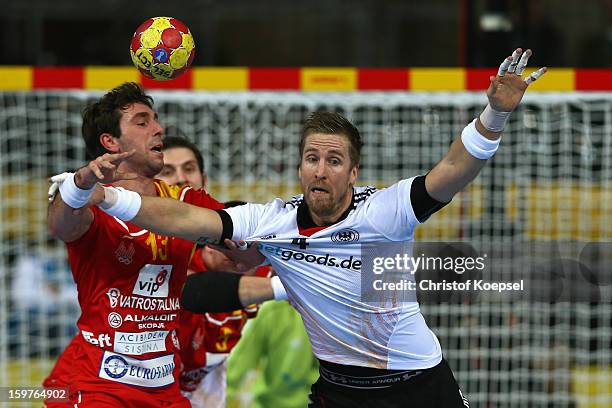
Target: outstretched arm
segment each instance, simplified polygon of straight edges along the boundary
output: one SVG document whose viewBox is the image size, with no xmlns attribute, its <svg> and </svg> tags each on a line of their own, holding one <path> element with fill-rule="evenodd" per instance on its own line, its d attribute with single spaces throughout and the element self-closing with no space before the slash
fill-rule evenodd
<svg viewBox="0 0 612 408">
<path fill-rule="evenodd" d="M 139 226 L 162 235 L 175 236 L 202 243 L 211 242 L 218 242 L 221 238 L 223 230 L 221 215 L 216 211 L 181 202 L 172 198 L 141 197 L 141 205 L 135 217 L 129 221 Z M 133 195 L 138 193 L 129 192 Z"/>
<path fill-rule="evenodd" d="M 181 303 L 185 309 L 195 313 L 218 312 L 226 312 L 236 310 L 252 304 L 256 304 L 271 300 L 287 300 L 286 292 L 278 277 L 269 278 L 253 276 L 247 276 L 226 272 L 203 272 L 193 274 L 188 277 L 182 292 Z"/>
<path fill-rule="evenodd" d="M 487 91 L 487 95 L 489 103 L 480 116 L 472 123 L 465 128 L 461 136 L 453 142 L 448 153 L 427 175 L 425 181 L 425 187 L 430 196 L 441 202 L 449 202 L 455 194 L 460 191 L 476 177 L 489 158 L 493 156 L 498 146 L 503 128 L 507 119 L 513 110 L 518 106 L 529 84 L 537 79 L 546 72 L 546 68 L 542 68 L 523 80 L 521 76 L 531 54 L 531 49 L 524 52 L 519 48 L 500 65 L 497 76 L 490 77 L 491 83 Z"/>
<path fill-rule="evenodd" d="M 83 235 L 89 228 L 93 220 L 93 215 L 88 206 L 91 197 L 94 192 L 94 188 L 98 182 L 106 183 L 111 182 L 117 177 L 124 179 L 135 178 L 133 174 L 117 172 L 117 166 L 124 160 L 130 157 L 134 151 L 115 154 L 105 154 L 92 161 L 86 166 L 81 168 L 74 174 L 67 173 L 54 177 L 59 177 L 58 181 L 52 178 L 55 188 L 50 189 L 51 197 L 51 202 L 48 209 L 48 226 L 50 234 L 66 242 L 75 241 Z M 59 190 L 59 195 L 55 193 Z"/>
</svg>

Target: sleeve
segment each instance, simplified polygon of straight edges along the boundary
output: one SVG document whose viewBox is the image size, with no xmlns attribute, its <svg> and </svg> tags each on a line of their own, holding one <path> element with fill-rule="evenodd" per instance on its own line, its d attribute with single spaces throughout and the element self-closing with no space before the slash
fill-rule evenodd
<svg viewBox="0 0 612 408">
<path fill-rule="evenodd" d="M 284 207 L 284 201 L 277 199 L 267 204 L 247 204 L 230 208 L 223 210 L 229 215 L 228 219 L 223 220 L 224 224 L 224 228 L 223 237 L 231 230 L 231 239 L 235 241 L 248 239 L 254 235 L 260 223 L 264 223 L 271 219 L 280 209 Z"/>
<path fill-rule="evenodd" d="M 422 223 L 426 221 L 430 216 L 448 204 L 448 202 L 446 203 L 440 202 L 430 196 L 426 189 L 425 182 L 426 175 L 424 176 L 418 176 L 413 179 L 410 191 L 410 201 L 414 213 L 419 222 Z"/>
<path fill-rule="evenodd" d="M 426 220 L 433 213 L 446 205 L 435 200 L 428 194 L 425 188 L 425 176 L 417 176 L 409 179 L 402 180 L 387 188 L 378 191 L 368 202 L 366 209 L 366 217 L 373 228 L 384 235 L 389 239 L 395 241 L 400 241 L 410 237 L 415 227 Z"/>
</svg>

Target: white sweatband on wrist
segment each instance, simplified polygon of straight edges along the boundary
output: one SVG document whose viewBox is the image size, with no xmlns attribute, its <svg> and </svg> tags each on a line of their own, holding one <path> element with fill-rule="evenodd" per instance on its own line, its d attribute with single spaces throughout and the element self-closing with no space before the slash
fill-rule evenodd
<svg viewBox="0 0 612 408">
<path fill-rule="evenodd" d="M 278 276 L 273 276 L 271 279 L 271 284 L 274 295 L 274 300 L 288 300 L 288 297 L 285 289 L 283 285 Z"/>
<path fill-rule="evenodd" d="M 475 124 L 477 119 L 475 119 L 463 129 L 461 136 L 461 140 L 468 153 L 477 158 L 486 160 L 492 157 L 496 152 L 501 141 L 501 137 L 495 140 L 491 140 L 480 134 L 476 128 Z"/>
<path fill-rule="evenodd" d="M 80 208 L 86 205 L 89 201 L 92 195 L 95 188 L 95 185 L 89 189 L 82 189 L 77 186 L 74 180 L 76 174 L 72 173 L 63 180 L 63 181 L 59 187 L 60 194 L 63 201 L 69 206 L 76 209 Z"/>
<path fill-rule="evenodd" d="M 130 221 L 137 215 L 140 209 L 142 201 L 140 194 L 120 187 L 104 187 L 105 199 L 98 205 L 103 211 L 124 221 Z"/>
<path fill-rule="evenodd" d="M 490 106 L 488 103 L 485 108 L 479 117 L 482 124 L 486 129 L 492 132 L 502 132 L 510 115 L 513 112 L 503 112 L 497 111 Z"/>
</svg>

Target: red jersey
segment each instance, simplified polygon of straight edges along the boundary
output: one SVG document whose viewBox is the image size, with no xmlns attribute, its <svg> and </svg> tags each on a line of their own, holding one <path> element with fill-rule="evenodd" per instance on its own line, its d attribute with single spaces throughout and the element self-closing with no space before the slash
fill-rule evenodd
<svg viewBox="0 0 612 408">
<path fill-rule="evenodd" d="M 67 244 L 69 261 L 77 287 L 82 314 L 77 323 L 80 330 L 79 343 L 85 357 L 75 363 L 74 387 L 81 390 L 96 390 L 102 381 L 144 388 L 161 400 L 172 400 L 179 395 L 177 378 L 179 374 L 178 340 L 176 332 L 180 307 L 179 299 L 186 276 L 187 269 L 195 247 L 193 243 L 179 238 L 158 235 L 108 215 L 97 207 L 91 207 L 94 218 L 89 230 L 79 239 Z M 206 208 L 219 209 L 224 207 L 202 190 L 195 191 L 190 187 L 169 186 L 162 181 L 154 180 L 158 197 L 169 197 Z"/>
</svg>

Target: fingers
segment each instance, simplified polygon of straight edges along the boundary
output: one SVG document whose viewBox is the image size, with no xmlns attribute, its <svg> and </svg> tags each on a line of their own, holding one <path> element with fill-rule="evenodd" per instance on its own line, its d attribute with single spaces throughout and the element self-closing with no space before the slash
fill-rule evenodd
<svg viewBox="0 0 612 408">
<path fill-rule="evenodd" d="M 505 76 L 506 73 L 509 67 L 512 62 L 512 57 L 508 57 L 503 61 L 498 70 L 498 76 L 501 77 Z"/>
<path fill-rule="evenodd" d="M 244 240 L 240 240 L 238 246 L 239 250 L 243 251 L 247 250 L 248 246 L 246 242 Z"/>
<path fill-rule="evenodd" d="M 514 73 L 517 67 L 519 61 L 519 57 L 520 57 L 522 53 L 522 49 L 521 48 L 517 48 L 513 53 L 511 57 L 512 60 L 508 68 L 508 73 Z"/>
<path fill-rule="evenodd" d="M 516 70 L 516 74 L 520 76 L 523 72 L 528 62 L 529 58 L 532 54 L 532 51 L 529 49 L 523 53 L 517 66 Z"/>
<path fill-rule="evenodd" d="M 229 239 L 225 239 L 224 242 L 224 243 L 228 249 L 233 250 L 238 248 L 238 247 L 235 242 Z"/>
<path fill-rule="evenodd" d="M 104 179 L 104 176 L 99 167 L 98 159 L 95 160 L 89 163 L 88 167 L 92 172 L 98 179 Z"/>
<path fill-rule="evenodd" d="M 497 77 L 503 77 L 507 74 L 514 74 L 518 76 L 522 75 L 532 54 L 531 49 L 527 49 L 524 53 L 521 48 L 516 48 L 512 55 L 506 58 L 501 64 L 498 70 Z M 529 75 L 529 76 L 525 78 L 524 82 L 528 85 L 540 78 L 547 70 L 547 68 L 543 67 Z"/>
<path fill-rule="evenodd" d="M 530 84 L 535 81 L 547 72 L 547 67 L 543 67 L 529 75 L 529 76 L 525 78 L 524 82 L 529 85 Z"/>
<path fill-rule="evenodd" d="M 116 166 L 110 162 L 102 160 L 102 161 L 99 162 L 100 166 L 110 170 L 115 170 L 116 168 Z"/>
<path fill-rule="evenodd" d="M 224 243 L 228 249 L 232 250 L 237 249 L 241 251 L 244 251 L 248 249 L 248 245 L 246 241 L 242 240 L 241 240 L 237 243 L 229 239 L 224 239 Z"/>
<path fill-rule="evenodd" d="M 56 182 L 53 182 L 49 188 L 48 191 L 48 199 L 50 202 L 53 201 L 54 198 L 56 194 L 59 189 L 60 183 Z"/>
<path fill-rule="evenodd" d="M 118 153 L 107 153 L 100 157 L 103 159 L 113 163 L 117 163 L 117 164 L 126 159 L 134 155 L 135 151 L 134 149 L 131 150 L 126 152 Z"/>
</svg>

